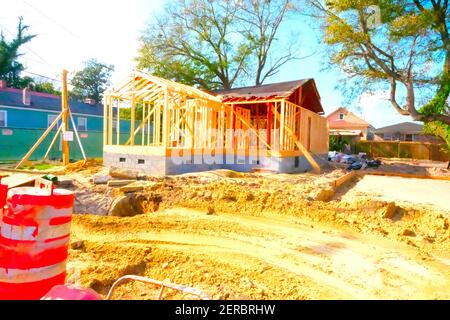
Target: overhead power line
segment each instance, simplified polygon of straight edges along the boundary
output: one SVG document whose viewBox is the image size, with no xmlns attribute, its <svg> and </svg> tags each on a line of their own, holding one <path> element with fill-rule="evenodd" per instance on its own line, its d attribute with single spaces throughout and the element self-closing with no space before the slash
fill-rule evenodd
<svg viewBox="0 0 450 320">
<path fill-rule="evenodd" d="M 57 21 L 43 12 L 39 9 L 24 0 L 22 0 L 23 3 L 37 12 L 46 18 L 54 24 L 58 26 L 69 34 L 78 39 L 79 40 L 81 40 L 80 36 L 79 36 L 75 33 Z"/>
</svg>

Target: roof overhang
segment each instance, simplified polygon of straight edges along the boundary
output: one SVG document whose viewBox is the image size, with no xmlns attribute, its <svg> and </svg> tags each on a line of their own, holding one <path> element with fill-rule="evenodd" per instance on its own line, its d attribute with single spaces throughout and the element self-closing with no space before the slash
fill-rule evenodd
<svg viewBox="0 0 450 320">
<path fill-rule="evenodd" d="M 329 131 L 329 135 L 346 136 L 358 136 L 362 135 L 362 130 L 355 130 L 337 129 L 330 129 Z"/>
</svg>

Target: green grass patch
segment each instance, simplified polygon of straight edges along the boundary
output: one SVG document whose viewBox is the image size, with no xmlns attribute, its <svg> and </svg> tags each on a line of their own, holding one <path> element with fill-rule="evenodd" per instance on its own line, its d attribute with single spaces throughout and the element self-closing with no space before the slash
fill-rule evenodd
<svg viewBox="0 0 450 320">
<path fill-rule="evenodd" d="M 26 165 L 19 167 L 19 169 L 28 170 L 38 170 L 43 171 L 55 168 L 56 166 L 52 164 L 42 163 L 39 164 L 27 165 Z"/>
</svg>

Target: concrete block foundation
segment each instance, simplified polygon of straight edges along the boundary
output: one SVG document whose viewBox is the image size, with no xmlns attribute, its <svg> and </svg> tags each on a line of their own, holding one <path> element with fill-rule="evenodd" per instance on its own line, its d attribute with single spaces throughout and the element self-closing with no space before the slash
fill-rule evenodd
<svg viewBox="0 0 450 320">
<path fill-rule="evenodd" d="M 270 170 L 277 173 L 298 173 L 310 171 L 313 169 L 304 156 L 280 157 L 272 157 L 262 156 L 258 158 L 253 157 L 216 155 L 213 160 L 196 155 L 191 157 L 191 159 L 180 159 L 162 155 L 133 154 L 127 153 L 104 151 L 103 161 L 105 166 L 134 170 L 144 173 L 154 175 L 174 175 L 192 172 L 206 171 L 220 169 L 227 169 L 242 172 L 249 172 L 257 168 Z M 318 156 L 314 156 L 317 162 L 322 166 L 326 160 L 328 155 L 322 155 Z"/>
</svg>

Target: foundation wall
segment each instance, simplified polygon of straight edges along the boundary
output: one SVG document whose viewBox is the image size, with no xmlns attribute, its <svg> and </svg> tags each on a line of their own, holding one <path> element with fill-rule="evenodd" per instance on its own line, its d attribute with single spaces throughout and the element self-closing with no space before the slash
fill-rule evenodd
<svg viewBox="0 0 450 320">
<path fill-rule="evenodd" d="M 304 156 L 293 157 L 265 157 L 234 156 L 218 155 L 213 158 L 204 158 L 200 155 L 182 159 L 168 157 L 161 155 L 134 154 L 119 152 L 104 151 L 103 161 L 105 166 L 135 170 L 143 173 L 157 175 L 171 175 L 220 169 L 227 169 L 242 172 L 249 172 L 257 168 L 265 169 L 280 173 L 299 173 L 312 170 L 311 166 Z M 324 164 L 327 155 L 314 156 L 316 160 L 320 165 Z"/>
</svg>

